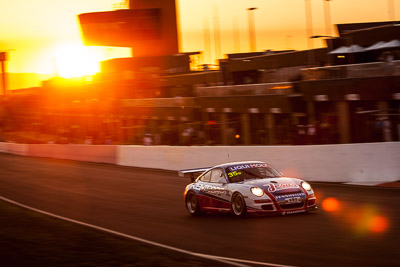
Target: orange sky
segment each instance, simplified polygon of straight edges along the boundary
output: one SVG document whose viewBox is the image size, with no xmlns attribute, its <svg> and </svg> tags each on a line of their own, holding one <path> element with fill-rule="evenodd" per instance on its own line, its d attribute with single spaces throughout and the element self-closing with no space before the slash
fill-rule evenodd
<svg viewBox="0 0 400 267">
<path fill-rule="evenodd" d="M 290 48 L 300 50 L 307 48 L 304 0 L 177 0 L 180 28 L 180 39 L 181 51 L 204 51 L 204 25 L 209 24 L 212 49 L 204 54 L 204 59 L 213 63 L 211 59 L 215 59 L 215 51 L 213 41 L 214 18 L 218 17 L 221 33 L 221 55 L 234 52 L 249 52 L 248 20 L 246 8 L 251 7 L 259 8 L 254 11 L 257 43 L 257 50 L 273 49 L 277 50 Z M 70 44 L 80 44 L 80 33 L 76 15 L 85 12 L 106 11 L 116 9 L 121 0 L 71 0 L 65 1 L 43 0 L 34 1 L 28 0 L 15 0 L 11 1 L 2 1 L 0 12 L 0 51 L 9 51 L 10 57 L 8 64 L 10 72 L 29 72 L 55 74 L 57 69 L 56 54 L 60 47 Z M 400 0 L 331 0 L 330 7 L 332 24 L 388 20 L 394 10 L 395 19 L 400 20 Z M 312 4 L 313 34 L 318 35 L 325 35 L 323 0 L 309 0 Z M 109 58 L 129 55 L 129 49 L 107 48 L 95 48 L 95 53 L 100 61 Z M 233 40 L 233 21 L 237 21 L 240 42 L 234 45 Z M 396 9 L 389 12 L 388 7 L 392 2 Z M 315 40 L 315 47 L 321 46 L 321 40 Z M 236 46 L 241 51 L 233 51 Z"/>
</svg>

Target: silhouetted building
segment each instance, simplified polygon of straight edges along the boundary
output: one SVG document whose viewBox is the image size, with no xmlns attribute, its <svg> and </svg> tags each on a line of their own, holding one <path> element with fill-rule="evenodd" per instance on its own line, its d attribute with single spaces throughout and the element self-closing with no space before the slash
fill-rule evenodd
<svg viewBox="0 0 400 267">
<path fill-rule="evenodd" d="M 399 49 L 395 41 L 398 36 L 398 26 L 390 24 L 386 25 L 346 25 L 339 26 L 342 37 L 328 40 L 330 47 L 303 51 L 268 51 L 253 53 L 230 54 L 227 58 L 220 60 L 220 69 L 199 71 L 190 68 L 192 57 L 197 53 L 172 53 L 168 55 L 157 55 L 108 60 L 102 63 L 102 71 L 94 79 L 93 84 L 84 81 L 56 79 L 46 82 L 39 90 L 18 95 L 11 95 L 6 105 L 8 116 L 0 118 L 3 127 L 7 132 L 28 131 L 36 133 L 41 139 L 51 135 L 60 139 L 55 142 L 82 142 L 89 139 L 96 143 L 143 144 L 144 137 L 153 144 L 178 145 L 200 144 L 229 145 L 322 144 L 400 140 L 400 63 L 398 55 Z M 354 38 L 363 52 L 329 53 L 349 44 L 340 42 Z M 141 1 L 137 8 L 160 8 Z M 382 54 L 388 55 L 385 60 L 372 59 L 372 55 Z M 130 3 L 135 7 L 138 2 L 134 1 Z M 372 34 L 374 38 L 365 38 Z M 362 43 L 368 39 L 371 43 Z M 361 57 L 356 53 L 365 53 Z"/>
</svg>

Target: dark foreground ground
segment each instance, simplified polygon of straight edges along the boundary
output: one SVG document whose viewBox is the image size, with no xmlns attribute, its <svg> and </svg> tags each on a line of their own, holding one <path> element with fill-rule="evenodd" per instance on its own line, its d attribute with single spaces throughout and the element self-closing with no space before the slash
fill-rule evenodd
<svg viewBox="0 0 400 267">
<path fill-rule="evenodd" d="M 40 214 L 0 201 L 0 212 L 1 216 L 0 223 L 0 266 L 229 266 L 222 263 L 179 253 L 145 244 L 109 234 L 93 229 L 78 225 Z"/>
<path fill-rule="evenodd" d="M 312 183 L 320 208 L 316 213 L 269 217 L 257 216 L 241 219 L 226 215 L 210 215 L 194 218 L 189 215 L 184 206 L 183 191 L 190 180 L 178 176 L 177 172 L 143 169 L 105 164 L 17 156 L 0 153 L 0 196 L 48 212 L 90 224 L 193 252 L 259 262 L 306 267 L 366 267 L 399 266 L 400 258 L 399 248 L 400 224 L 400 188 L 374 187 L 320 183 Z M 140 266 L 216 266 L 218 262 L 202 263 L 202 259 L 189 257 L 172 252 L 108 235 L 99 232 L 24 211 L 16 212 L 16 207 L 5 209 L 4 203 L 0 213 L 0 266 L 62 266 L 66 265 L 109 266 L 133 265 Z"/>
</svg>

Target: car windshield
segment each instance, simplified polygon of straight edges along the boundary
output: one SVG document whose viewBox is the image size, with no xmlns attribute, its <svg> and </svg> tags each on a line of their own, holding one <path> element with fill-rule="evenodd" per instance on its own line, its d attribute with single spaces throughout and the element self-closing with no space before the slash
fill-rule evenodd
<svg viewBox="0 0 400 267">
<path fill-rule="evenodd" d="M 246 180 L 253 179 L 260 179 L 269 178 L 282 177 L 281 173 L 264 163 L 252 163 L 248 164 L 242 164 L 234 165 L 224 168 L 228 176 L 229 182 L 232 183 L 242 182 Z"/>
</svg>

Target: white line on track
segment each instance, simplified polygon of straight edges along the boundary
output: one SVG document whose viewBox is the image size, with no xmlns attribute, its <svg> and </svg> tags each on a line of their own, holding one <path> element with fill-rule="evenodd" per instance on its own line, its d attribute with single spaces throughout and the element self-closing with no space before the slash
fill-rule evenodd
<svg viewBox="0 0 400 267">
<path fill-rule="evenodd" d="M 130 235 L 119 232 L 98 226 L 90 224 L 76 220 L 61 216 L 38 209 L 28 206 L 4 197 L 0 195 L 0 199 L 4 201 L 26 209 L 30 210 L 49 216 L 66 221 L 81 225 L 115 235 L 123 237 L 141 242 L 155 246 L 167 249 L 189 255 L 207 259 L 212 260 L 231 265 L 236 266 L 249 266 L 242 263 L 257 265 L 276 267 L 296 267 L 294 266 L 277 264 L 262 262 L 253 261 L 240 259 L 217 256 L 198 253 L 193 252 L 186 250 L 166 245 L 148 240 Z"/>
</svg>

